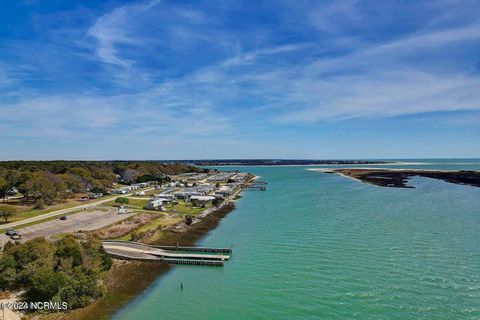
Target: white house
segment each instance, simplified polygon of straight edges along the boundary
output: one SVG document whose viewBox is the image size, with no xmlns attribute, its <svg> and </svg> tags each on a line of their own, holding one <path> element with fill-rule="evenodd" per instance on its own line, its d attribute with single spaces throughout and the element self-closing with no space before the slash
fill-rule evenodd
<svg viewBox="0 0 480 320">
<path fill-rule="evenodd" d="M 233 189 L 227 186 L 222 186 L 222 187 L 214 193 L 217 195 L 225 196 L 229 196 L 233 193 Z"/>
<path fill-rule="evenodd" d="M 151 200 L 146 204 L 145 209 L 152 210 L 156 210 L 161 209 L 161 208 L 165 201 L 166 202 L 169 200 L 162 198 L 155 198 Z"/>
<path fill-rule="evenodd" d="M 161 198 L 171 201 L 173 201 L 175 198 L 176 197 L 172 194 L 158 193 L 160 194 L 156 194 L 152 197 L 157 198 Z"/>
<path fill-rule="evenodd" d="M 205 196 L 202 195 L 198 196 L 192 196 L 191 195 L 190 200 L 197 201 L 202 203 L 206 203 L 206 202 L 214 200 L 216 198 L 213 196 Z"/>
<path fill-rule="evenodd" d="M 122 188 L 120 189 L 115 189 L 111 190 L 111 193 L 118 194 L 126 194 L 127 192 L 128 191 Z"/>
</svg>

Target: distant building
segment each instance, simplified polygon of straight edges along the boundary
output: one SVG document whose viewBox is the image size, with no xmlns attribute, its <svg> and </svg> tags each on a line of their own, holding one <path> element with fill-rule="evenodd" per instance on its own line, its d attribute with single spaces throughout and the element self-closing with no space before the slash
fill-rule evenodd
<svg viewBox="0 0 480 320">
<path fill-rule="evenodd" d="M 155 198 L 151 200 L 146 204 L 145 209 L 152 210 L 163 210 L 162 206 L 164 203 L 169 201 L 168 199 L 160 198 Z"/>
<path fill-rule="evenodd" d="M 229 196 L 233 194 L 233 188 L 232 188 L 228 186 L 222 186 L 220 189 L 215 192 L 215 195 L 224 196 Z"/>
<path fill-rule="evenodd" d="M 175 195 L 171 194 L 163 193 L 158 193 L 160 194 L 156 194 L 152 197 L 155 198 L 162 198 L 167 200 L 172 201 L 175 199 Z"/>
<path fill-rule="evenodd" d="M 114 194 L 126 194 L 128 191 L 124 188 L 120 188 L 118 189 L 112 189 L 110 192 Z"/>
<path fill-rule="evenodd" d="M 201 203 L 206 203 L 215 199 L 215 197 L 213 196 L 191 196 L 190 199 L 192 201 L 197 201 Z"/>
</svg>

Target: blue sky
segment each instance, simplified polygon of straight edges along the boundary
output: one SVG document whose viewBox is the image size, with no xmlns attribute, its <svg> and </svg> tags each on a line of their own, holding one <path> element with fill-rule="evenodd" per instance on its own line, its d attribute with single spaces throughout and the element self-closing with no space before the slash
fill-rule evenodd
<svg viewBox="0 0 480 320">
<path fill-rule="evenodd" d="M 364 1 L 356 0 L 334 1 L 234 1 L 121 1 L 5 0 L 0 6 L 0 159 L 176 159 L 209 158 L 391 158 L 480 157 L 480 1 Z"/>
</svg>

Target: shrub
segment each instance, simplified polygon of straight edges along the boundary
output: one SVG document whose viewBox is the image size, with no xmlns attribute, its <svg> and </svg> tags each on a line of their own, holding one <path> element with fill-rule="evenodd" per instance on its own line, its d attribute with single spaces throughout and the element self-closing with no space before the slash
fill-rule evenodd
<svg viewBox="0 0 480 320">
<path fill-rule="evenodd" d="M 191 225 L 191 224 L 193 220 L 192 216 L 189 214 L 187 214 L 184 219 L 185 224 L 190 225 Z"/>
<path fill-rule="evenodd" d="M 129 203 L 129 199 L 126 197 L 118 197 L 115 199 L 115 203 L 119 203 L 121 205 L 127 204 Z"/>
</svg>

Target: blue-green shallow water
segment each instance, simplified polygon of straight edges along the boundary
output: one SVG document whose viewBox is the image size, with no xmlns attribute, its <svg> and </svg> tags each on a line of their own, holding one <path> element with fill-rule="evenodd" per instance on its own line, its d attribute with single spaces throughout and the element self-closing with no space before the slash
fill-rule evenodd
<svg viewBox="0 0 480 320">
<path fill-rule="evenodd" d="M 480 188 L 456 185 L 425 178 L 414 178 L 411 183 L 416 189 L 398 189 L 373 186 L 335 175 L 309 171 L 304 167 L 242 167 L 269 182 L 267 192 L 245 192 L 236 209 L 222 220 L 221 224 L 200 242 L 206 246 L 233 246 L 233 258 L 222 268 L 181 266 L 162 276 L 133 301 L 114 315 L 114 319 L 383 319 L 480 319 Z M 428 165 L 395 166 L 437 169 L 480 169 L 480 160 L 476 159 L 452 161 L 430 160 Z M 184 284 L 184 291 L 180 290 L 180 282 Z"/>
</svg>

